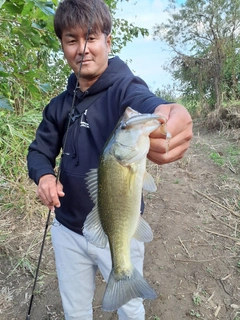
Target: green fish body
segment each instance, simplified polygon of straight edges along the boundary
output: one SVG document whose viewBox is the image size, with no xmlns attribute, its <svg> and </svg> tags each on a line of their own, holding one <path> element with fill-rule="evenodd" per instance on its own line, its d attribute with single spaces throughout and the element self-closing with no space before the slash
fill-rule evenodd
<svg viewBox="0 0 240 320">
<path fill-rule="evenodd" d="M 152 299 L 156 298 L 156 294 L 139 272 L 133 267 L 130 257 L 130 242 L 133 237 L 140 241 L 147 242 L 151 241 L 153 237 L 151 229 L 145 220 L 141 217 L 140 212 L 142 193 L 142 189 L 150 191 L 156 191 L 156 187 L 153 179 L 146 171 L 146 157 L 149 150 L 150 143 L 149 134 L 160 126 L 157 115 L 151 114 L 141 114 L 128 107 L 105 146 L 101 156 L 98 170 L 94 169 L 89 172 L 87 179 L 88 188 L 92 199 L 95 205 L 92 211 L 88 215 L 84 224 L 83 233 L 87 240 L 98 247 L 104 248 L 109 240 L 112 260 L 112 270 L 109 277 L 103 300 L 103 310 L 108 311 L 114 311 L 132 299 L 139 297 L 146 299 Z"/>
</svg>

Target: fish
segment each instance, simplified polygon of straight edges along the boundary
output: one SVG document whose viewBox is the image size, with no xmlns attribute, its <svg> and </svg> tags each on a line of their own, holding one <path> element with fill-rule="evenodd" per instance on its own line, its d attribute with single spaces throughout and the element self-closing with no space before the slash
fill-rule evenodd
<svg viewBox="0 0 240 320">
<path fill-rule="evenodd" d="M 150 145 L 150 133 L 160 127 L 159 115 L 153 114 L 142 114 L 127 106 L 125 111 L 104 147 L 100 159 L 98 169 L 94 168 L 89 171 L 86 178 L 87 187 L 91 198 L 94 204 L 92 211 L 88 214 L 83 227 L 83 234 L 88 241 L 99 248 L 105 248 L 108 242 L 110 247 L 112 262 L 112 269 L 108 280 L 103 298 L 102 307 L 104 311 L 112 311 L 116 310 L 129 301 L 135 298 L 140 297 L 144 299 L 154 299 L 158 296 L 141 274 L 132 266 L 130 255 L 130 244 L 132 237 L 143 242 L 150 242 L 153 238 L 153 234 L 149 225 L 140 213 L 141 202 L 143 189 L 153 192 L 157 189 L 153 178 L 146 170 L 146 160 Z"/>
</svg>

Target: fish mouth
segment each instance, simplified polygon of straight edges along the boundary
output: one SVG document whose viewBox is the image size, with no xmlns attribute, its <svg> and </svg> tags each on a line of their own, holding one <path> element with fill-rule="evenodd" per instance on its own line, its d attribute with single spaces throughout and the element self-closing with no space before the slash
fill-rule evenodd
<svg viewBox="0 0 240 320">
<path fill-rule="evenodd" d="M 135 125 L 145 124 L 147 122 L 151 120 L 155 120 L 160 118 L 160 116 L 156 114 L 138 114 L 140 115 L 136 115 L 127 120 L 122 122 L 121 127 L 122 129 L 126 129 L 128 127 Z"/>
</svg>

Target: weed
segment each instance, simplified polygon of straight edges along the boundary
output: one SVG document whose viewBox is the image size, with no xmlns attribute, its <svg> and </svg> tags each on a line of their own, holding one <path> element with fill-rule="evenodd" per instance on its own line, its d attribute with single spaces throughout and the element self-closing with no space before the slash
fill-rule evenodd
<svg viewBox="0 0 240 320">
<path fill-rule="evenodd" d="M 240 260 L 238 260 L 237 265 L 237 270 L 239 274 L 240 272 Z"/>
<path fill-rule="evenodd" d="M 208 273 L 213 274 L 213 270 L 211 268 L 207 267 L 206 269 Z"/>
<path fill-rule="evenodd" d="M 213 152 L 210 154 L 210 158 L 214 161 L 215 164 L 219 166 L 223 166 L 225 162 L 224 158 L 217 152 Z"/>
<path fill-rule="evenodd" d="M 231 156 L 236 156 L 240 155 L 240 149 L 238 147 L 234 146 L 231 145 L 227 150 L 227 153 Z"/>
<path fill-rule="evenodd" d="M 229 178 L 229 176 L 225 174 L 226 175 L 220 175 L 220 177 L 223 181 L 227 181 Z"/>
<path fill-rule="evenodd" d="M 191 310 L 189 314 L 191 314 L 189 315 L 196 318 L 200 318 L 201 316 L 202 315 L 198 312 L 193 310 Z"/>
<path fill-rule="evenodd" d="M 200 296 L 196 294 L 196 295 L 193 296 L 193 301 L 194 305 L 200 306 L 202 301 L 201 297 Z"/>
<path fill-rule="evenodd" d="M 239 208 L 240 210 L 240 200 L 238 200 L 236 205 L 238 210 Z"/>
<path fill-rule="evenodd" d="M 225 155 L 225 156 L 221 153 L 215 151 L 210 154 L 210 158 L 213 160 L 216 165 L 221 166 L 225 165 L 226 164 L 231 170 L 231 171 L 235 172 L 235 168 L 233 168 L 233 166 L 237 166 L 239 163 L 239 159 L 240 151 L 239 147 L 233 146 L 232 145 L 227 148 L 228 149 L 223 150 Z"/>
<path fill-rule="evenodd" d="M 158 316 L 155 315 L 151 318 L 154 320 L 161 320 Z"/>
<path fill-rule="evenodd" d="M 207 295 L 207 291 L 206 290 L 202 290 L 201 293 L 205 298 Z"/>
<path fill-rule="evenodd" d="M 39 288 L 35 289 L 34 294 L 39 295 L 41 295 L 43 291 L 43 287 L 45 282 L 44 281 L 45 276 L 43 274 L 41 277 L 40 275 L 37 279 L 37 283 L 38 287 Z"/>
<path fill-rule="evenodd" d="M 150 193 L 147 193 L 145 196 L 147 199 L 152 200 L 154 199 L 154 194 Z"/>
<path fill-rule="evenodd" d="M 237 253 L 237 248 L 236 247 L 232 247 L 230 248 L 231 252 L 235 253 L 236 251 Z"/>
<path fill-rule="evenodd" d="M 30 272 L 34 278 L 35 272 L 35 267 L 25 255 L 24 257 L 20 258 L 16 264 L 13 269 L 9 274 L 7 277 L 7 278 L 11 276 L 19 267 Z"/>
<path fill-rule="evenodd" d="M 35 273 L 36 267 L 30 260 L 29 257 L 31 252 L 35 250 L 35 248 L 38 244 L 38 243 L 35 238 L 33 240 L 28 248 L 26 252 L 22 257 L 18 259 L 18 261 L 15 265 L 13 269 L 8 275 L 7 278 L 8 278 L 19 268 L 21 268 L 29 272 L 34 277 L 35 277 Z"/>
<path fill-rule="evenodd" d="M 2 242 L 3 245 L 6 241 L 7 237 L 7 233 L 4 232 L 0 230 L 0 246 Z"/>
</svg>

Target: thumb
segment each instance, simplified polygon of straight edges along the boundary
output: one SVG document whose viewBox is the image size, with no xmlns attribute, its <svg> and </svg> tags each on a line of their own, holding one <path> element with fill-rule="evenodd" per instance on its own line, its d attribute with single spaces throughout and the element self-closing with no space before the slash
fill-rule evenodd
<svg viewBox="0 0 240 320">
<path fill-rule="evenodd" d="M 63 186 L 58 180 L 57 185 L 57 192 L 59 197 L 63 197 L 65 194 L 63 191 Z"/>
<path fill-rule="evenodd" d="M 154 114 L 156 114 L 160 116 L 159 122 L 160 121 L 162 123 L 166 123 L 168 120 L 170 116 L 171 110 L 171 104 L 163 104 L 161 105 L 157 106 L 154 112 Z"/>
</svg>

